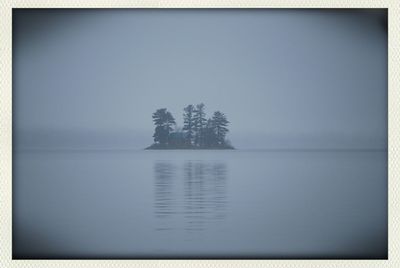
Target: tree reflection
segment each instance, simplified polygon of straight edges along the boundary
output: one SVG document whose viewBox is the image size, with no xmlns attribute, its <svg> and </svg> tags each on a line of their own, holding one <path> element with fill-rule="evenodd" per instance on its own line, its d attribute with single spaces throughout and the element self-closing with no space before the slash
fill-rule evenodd
<svg viewBox="0 0 400 268">
<path fill-rule="evenodd" d="M 156 218 L 166 219 L 171 218 L 172 215 L 176 213 L 175 205 L 174 204 L 175 200 L 174 191 L 174 186 L 175 168 L 171 163 L 167 162 L 156 162 L 154 166 L 155 182 L 154 186 L 155 188 L 155 199 L 154 203 L 155 213 Z M 161 225 L 157 227 L 157 230 L 165 230 L 172 228 L 168 225 Z"/>
<path fill-rule="evenodd" d="M 219 221 L 223 220 L 226 216 L 226 202 L 227 196 L 226 191 L 227 169 L 226 164 L 222 162 L 187 161 L 183 163 L 183 169 L 180 173 L 175 166 L 168 162 L 156 162 L 154 166 L 155 180 L 155 201 L 154 205 L 156 218 L 163 220 L 157 223 L 157 230 L 167 230 L 183 228 L 187 232 L 199 232 Z M 178 177 L 179 173 L 183 177 Z"/>
</svg>

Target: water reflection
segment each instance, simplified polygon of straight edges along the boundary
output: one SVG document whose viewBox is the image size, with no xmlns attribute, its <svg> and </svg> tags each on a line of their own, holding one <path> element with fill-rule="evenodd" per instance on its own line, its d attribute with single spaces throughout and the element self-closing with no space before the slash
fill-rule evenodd
<svg viewBox="0 0 400 268">
<path fill-rule="evenodd" d="M 186 225 L 185 229 L 189 231 L 196 231 L 203 230 L 205 223 L 215 220 L 222 220 L 225 216 L 226 194 L 226 165 L 222 163 L 208 164 L 210 163 L 188 161 L 184 165 L 184 213 Z"/>
<path fill-rule="evenodd" d="M 155 196 L 154 207 L 156 212 L 155 214 L 157 218 L 162 218 L 167 219 L 171 217 L 176 212 L 175 207 L 174 182 L 175 176 L 175 167 L 171 163 L 167 162 L 156 162 L 154 166 L 155 180 Z M 168 230 L 172 227 L 163 224 L 158 226 L 156 230 Z"/>
<path fill-rule="evenodd" d="M 154 188 L 155 190 L 155 215 L 158 220 L 156 230 L 161 230 L 182 229 L 188 232 L 199 232 L 214 224 L 223 220 L 226 216 L 227 191 L 226 187 L 227 181 L 227 168 L 226 164 L 221 162 L 187 161 L 180 166 L 165 161 L 163 162 L 156 162 L 154 166 L 155 182 Z"/>
</svg>

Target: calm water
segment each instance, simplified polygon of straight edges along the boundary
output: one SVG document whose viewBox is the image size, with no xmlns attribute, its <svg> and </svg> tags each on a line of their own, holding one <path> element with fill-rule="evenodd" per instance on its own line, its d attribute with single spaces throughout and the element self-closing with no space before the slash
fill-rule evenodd
<svg viewBox="0 0 400 268">
<path fill-rule="evenodd" d="M 208 151 L 99 151 L 15 152 L 13 166 L 13 257 L 45 258 L 233 258 L 387 258 L 387 151 L 309 152 L 247 151 Z"/>
</svg>

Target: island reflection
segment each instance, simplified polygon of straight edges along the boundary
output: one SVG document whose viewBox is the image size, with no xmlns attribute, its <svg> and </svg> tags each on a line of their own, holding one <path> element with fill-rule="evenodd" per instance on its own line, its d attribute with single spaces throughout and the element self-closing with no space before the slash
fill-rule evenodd
<svg viewBox="0 0 400 268">
<path fill-rule="evenodd" d="M 227 196 L 227 167 L 225 163 L 221 162 L 189 161 L 184 162 L 182 166 L 175 165 L 167 161 L 157 161 L 154 165 L 154 188 L 155 192 L 154 203 L 154 210 L 156 221 L 156 230 L 161 231 L 176 230 L 180 229 L 190 233 L 194 233 L 205 230 L 206 228 L 224 220 L 226 216 Z"/>
</svg>

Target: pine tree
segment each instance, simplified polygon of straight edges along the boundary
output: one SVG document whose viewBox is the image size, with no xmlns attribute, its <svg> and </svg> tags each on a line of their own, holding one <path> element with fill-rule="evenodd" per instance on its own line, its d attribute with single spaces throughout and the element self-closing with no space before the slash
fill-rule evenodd
<svg viewBox="0 0 400 268">
<path fill-rule="evenodd" d="M 168 144 L 168 141 L 169 135 L 173 129 L 172 126 L 176 124 L 175 121 L 174 117 L 172 115 L 166 108 L 161 108 L 163 109 L 158 109 L 152 116 L 155 126 L 156 124 L 155 132 L 153 136 L 155 142 L 163 145 Z"/>
<path fill-rule="evenodd" d="M 186 143 L 190 145 L 192 145 L 194 141 L 195 133 L 195 124 L 194 115 L 195 109 L 193 105 L 188 105 L 188 106 L 184 108 L 184 112 L 183 116 L 184 118 L 184 122 L 183 131 L 184 129 L 186 136 L 185 134 Z"/>
<path fill-rule="evenodd" d="M 224 114 L 219 111 L 214 112 L 214 113 L 212 118 L 214 130 L 215 131 L 216 139 L 218 145 L 224 145 L 225 143 L 225 137 L 228 131 L 229 131 L 227 127 L 229 123 L 229 122 Z"/>
<path fill-rule="evenodd" d="M 196 109 L 194 111 L 194 117 L 193 115 L 194 122 L 194 126 L 195 134 L 194 141 L 195 145 L 200 146 L 202 146 L 204 142 L 204 131 L 206 124 L 207 121 L 205 111 L 205 106 L 203 103 L 199 103 L 201 104 L 196 105 Z"/>
</svg>

